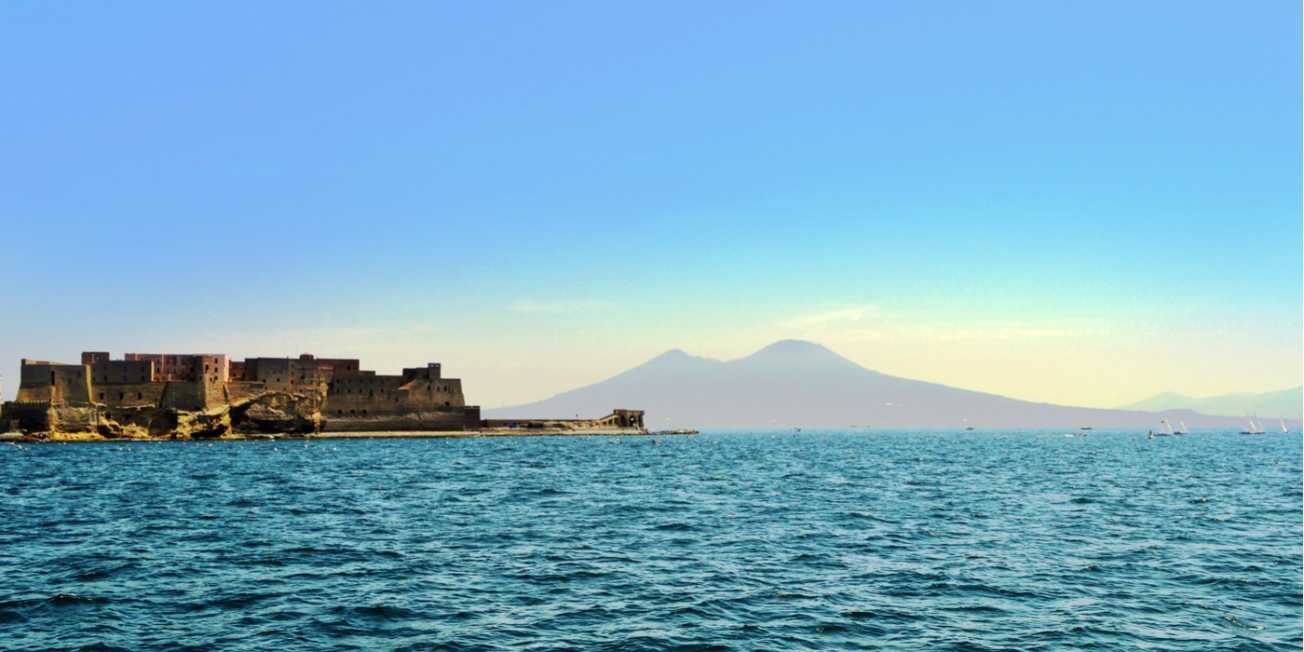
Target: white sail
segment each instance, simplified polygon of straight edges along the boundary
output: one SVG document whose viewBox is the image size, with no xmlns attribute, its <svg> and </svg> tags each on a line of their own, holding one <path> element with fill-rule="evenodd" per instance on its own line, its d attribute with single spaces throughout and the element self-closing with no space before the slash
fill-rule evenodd
<svg viewBox="0 0 1304 652">
<path fill-rule="evenodd" d="M 1281 432 L 1285 433 L 1289 431 L 1285 423 L 1284 424 L 1284 419 L 1280 419 L 1280 426 Z"/>
<path fill-rule="evenodd" d="M 1186 434 L 1188 431 L 1187 427 L 1184 422 L 1184 421 L 1179 420 L 1180 430 L 1178 431 L 1182 434 Z"/>
<path fill-rule="evenodd" d="M 1171 426 L 1167 419 L 1162 419 L 1161 422 L 1164 428 L 1166 434 L 1174 434 Z"/>
</svg>

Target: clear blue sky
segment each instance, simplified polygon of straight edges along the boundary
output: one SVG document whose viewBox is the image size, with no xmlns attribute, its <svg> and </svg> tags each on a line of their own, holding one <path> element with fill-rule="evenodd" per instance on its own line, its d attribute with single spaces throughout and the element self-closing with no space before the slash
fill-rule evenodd
<svg viewBox="0 0 1304 652">
<path fill-rule="evenodd" d="M 1298 384 L 1301 358 L 1300 5 L 1290 2 L 429 3 L 67 3 L 10 1 L 0 4 L 0 266 L 7 309 L 0 331 L 0 367 L 12 396 L 18 356 L 74 360 L 79 350 L 219 349 L 235 354 L 354 354 L 383 371 L 436 358 L 485 406 L 536 398 L 609 374 L 673 346 L 718 358 L 739 355 L 781 336 L 810 337 L 878 370 L 1033 398 L 1091 404 L 1124 403 L 1164 389 L 1209 394 Z"/>
</svg>

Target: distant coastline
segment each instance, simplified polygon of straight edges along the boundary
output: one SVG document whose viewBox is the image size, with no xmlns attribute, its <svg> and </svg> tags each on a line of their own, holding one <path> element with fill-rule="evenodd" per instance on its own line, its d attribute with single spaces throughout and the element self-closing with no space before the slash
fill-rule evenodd
<svg viewBox="0 0 1304 652">
<path fill-rule="evenodd" d="M 636 404 L 649 413 L 648 427 L 751 428 L 813 427 L 843 428 L 852 423 L 887 429 L 958 429 L 971 426 L 978 430 L 1059 428 L 1075 430 L 1084 426 L 1100 429 L 1160 429 L 1162 419 L 1196 428 L 1240 429 L 1247 423 L 1242 415 L 1223 416 L 1182 409 L 1154 410 L 1090 408 L 1025 400 L 888 374 L 866 368 L 818 343 L 801 340 L 780 340 L 738 359 L 715 360 L 673 349 L 610 378 L 529 404 L 483 410 L 488 417 L 503 418 L 538 415 L 593 414 L 611 405 Z M 1249 414 L 1275 424 L 1280 417 L 1293 429 L 1299 429 L 1301 413 L 1297 403 L 1293 412 Z"/>
</svg>

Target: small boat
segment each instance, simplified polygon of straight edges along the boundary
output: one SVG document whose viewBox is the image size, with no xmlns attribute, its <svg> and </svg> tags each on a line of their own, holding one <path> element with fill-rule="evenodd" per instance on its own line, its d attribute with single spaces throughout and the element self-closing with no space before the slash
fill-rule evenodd
<svg viewBox="0 0 1304 652">
<path fill-rule="evenodd" d="M 1289 431 L 1289 430 L 1284 422 L 1284 419 L 1280 419 L 1280 426 L 1281 432 L 1286 433 L 1290 432 Z"/>
<path fill-rule="evenodd" d="M 1184 421 L 1179 420 L 1179 428 L 1173 432 L 1177 435 L 1184 435 L 1189 434 L 1189 432 L 1184 422 Z"/>
<path fill-rule="evenodd" d="M 1253 417 L 1247 417 L 1248 422 L 1247 429 L 1241 432 L 1240 434 L 1247 435 L 1261 435 L 1265 433 L 1259 424 L 1255 421 Z"/>
<path fill-rule="evenodd" d="M 1165 419 L 1161 419 L 1161 423 L 1164 429 L 1163 436 L 1173 436 L 1177 434 L 1184 434 L 1175 432 L 1170 423 Z"/>
<path fill-rule="evenodd" d="M 1093 426 L 1082 426 L 1079 430 L 1085 431 L 1089 431 L 1093 430 Z"/>
</svg>

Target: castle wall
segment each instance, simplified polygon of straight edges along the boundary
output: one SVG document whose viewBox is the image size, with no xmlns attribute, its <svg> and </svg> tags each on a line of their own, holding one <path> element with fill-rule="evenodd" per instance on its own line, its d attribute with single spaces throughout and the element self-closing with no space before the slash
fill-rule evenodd
<svg viewBox="0 0 1304 652">
<path fill-rule="evenodd" d="M 18 429 L 27 432 L 50 431 L 51 409 L 48 403 L 43 402 L 35 403 L 14 401 L 6 402 L 0 410 L 0 426 L 7 428 L 16 423 Z"/>
<path fill-rule="evenodd" d="M 358 374 L 336 377 L 330 384 L 323 409 L 323 415 L 328 417 L 361 416 L 371 416 L 403 412 L 407 403 L 406 393 L 402 388 L 402 378 L 397 376 L 366 374 Z"/>
<path fill-rule="evenodd" d="M 243 371 L 243 380 L 261 382 L 265 384 L 269 391 L 279 391 L 289 393 L 309 392 L 314 391 L 324 392 L 333 375 L 333 367 L 328 364 L 324 365 L 314 358 L 299 358 L 301 359 L 281 358 L 252 358 L 244 360 Z"/>
<path fill-rule="evenodd" d="M 229 381 L 229 360 L 225 354 L 199 354 L 194 356 L 195 379 L 204 381 L 210 384 L 220 384 Z"/>
<path fill-rule="evenodd" d="M 160 405 L 166 386 L 170 383 L 146 383 L 96 384 L 93 388 L 94 402 L 111 407 L 151 407 Z"/>
<path fill-rule="evenodd" d="M 360 371 L 360 360 L 356 359 L 346 359 L 316 358 L 316 362 L 321 366 L 329 368 L 335 374 L 355 373 Z M 304 359 L 303 355 L 300 359 Z"/>
<path fill-rule="evenodd" d="M 401 376 L 358 374 L 337 376 L 330 384 L 323 410 L 323 416 L 330 417 L 371 416 L 424 411 L 458 411 L 466 406 L 460 380 L 438 378 L 438 373 L 430 374 L 427 368 L 420 368 L 418 374 L 408 370 Z"/>
<path fill-rule="evenodd" d="M 97 351 L 95 352 L 81 352 L 81 364 L 94 364 L 102 362 L 106 362 L 110 360 L 110 352 Z"/>
<path fill-rule="evenodd" d="M 206 409 L 207 403 L 202 383 L 178 381 L 165 383 L 158 404 L 160 408 L 190 411 L 198 411 Z"/>
<path fill-rule="evenodd" d="M 435 380 L 441 379 L 441 367 L 440 363 L 428 363 L 425 367 L 411 368 L 404 368 L 402 371 L 402 376 L 405 382 L 416 379 Z"/>
<path fill-rule="evenodd" d="M 235 403 L 251 399 L 268 391 L 264 383 L 253 381 L 232 381 L 226 384 L 226 393 L 228 402 Z"/>
<path fill-rule="evenodd" d="M 213 382 L 226 382 L 229 378 L 229 360 L 225 354 L 173 354 L 127 353 L 123 355 L 125 361 L 140 361 L 149 360 L 155 363 L 155 380 L 164 381 L 197 381 L 206 377 L 211 378 Z"/>
<path fill-rule="evenodd" d="M 93 385 L 144 383 L 155 381 L 154 360 L 100 360 L 90 364 Z M 87 357 L 87 353 L 83 353 L 83 360 Z"/>
<path fill-rule="evenodd" d="M 89 365 L 67 365 L 22 359 L 20 371 L 20 385 L 16 398 L 18 402 L 43 403 L 54 405 L 84 405 L 90 403 L 91 383 Z"/>
<path fill-rule="evenodd" d="M 397 431 L 452 431 L 475 430 L 479 428 L 479 406 L 433 411 L 413 411 L 399 414 L 342 416 L 332 416 L 323 412 L 322 429 L 326 432 L 374 432 Z"/>
</svg>

